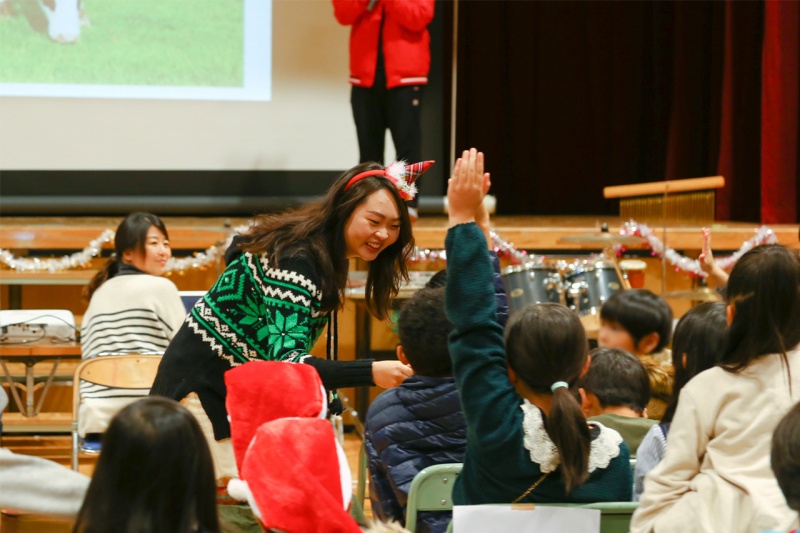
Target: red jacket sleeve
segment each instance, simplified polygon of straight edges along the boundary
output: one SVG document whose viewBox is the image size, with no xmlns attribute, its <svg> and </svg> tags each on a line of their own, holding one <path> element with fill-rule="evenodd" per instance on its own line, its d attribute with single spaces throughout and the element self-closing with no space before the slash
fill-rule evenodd
<svg viewBox="0 0 800 533">
<path fill-rule="evenodd" d="M 333 0 L 334 14 L 338 22 L 343 25 L 353 25 L 367 10 L 369 0 Z"/>
<path fill-rule="evenodd" d="M 434 14 L 434 0 L 378 0 L 384 3 L 384 7 L 386 16 L 391 18 L 409 31 L 418 32 L 422 31 L 429 25 L 433 18 Z"/>
</svg>

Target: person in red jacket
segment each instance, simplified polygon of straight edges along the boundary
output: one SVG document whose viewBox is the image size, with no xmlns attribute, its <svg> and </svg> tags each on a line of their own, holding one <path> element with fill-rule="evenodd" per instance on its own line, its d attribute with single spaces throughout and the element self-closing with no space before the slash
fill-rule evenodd
<svg viewBox="0 0 800 533">
<path fill-rule="evenodd" d="M 376 161 L 383 164 L 386 128 L 390 129 L 395 147 L 397 160 L 422 161 L 421 138 L 421 102 L 430 66 L 430 37 L 427 27 L 434 16 L 434 0 L 333 0 L 334 14 L 339 23 L 352 26 L 350 38 L 350 81 L 352 85 L 351 102 L 359 146 L 360 162 Z M 416 199 L 409 202 L 411 218 L 416 218 Z"/>
</svg>

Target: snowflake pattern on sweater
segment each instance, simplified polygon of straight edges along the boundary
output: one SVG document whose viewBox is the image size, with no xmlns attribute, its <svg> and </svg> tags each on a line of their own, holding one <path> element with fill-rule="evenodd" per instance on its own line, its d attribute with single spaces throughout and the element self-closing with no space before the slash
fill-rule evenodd
<svg viewBox="0 0 800 533">
<path fill-rule="evenodd" d="M 270 266 L 266 256 L 246 253 L 230 265 L 208 293 L 192 310 L 188 319 L 190 328 L 206 342 L 218 356 L 234 366 L 253 360 L 279 360 L 297 362 L 306 355 L 327 323 L 328 315 L 320 312 L 321 294 L 316 285 L 309 277 L 299 272 Z"/>
</svg>

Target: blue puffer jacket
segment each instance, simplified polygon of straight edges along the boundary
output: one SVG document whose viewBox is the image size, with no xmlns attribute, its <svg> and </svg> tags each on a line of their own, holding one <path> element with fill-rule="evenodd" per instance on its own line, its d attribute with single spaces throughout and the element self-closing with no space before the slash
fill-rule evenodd
<svg viewBox="0 0 800 533">
<path fill-rule="evenodd" d="M 466 445 L 466 425 L 461 409 L 458 392 L 453 378 L 435 378 L 415 375 L 406 379 L 401 385 L 380 394 L 371 405 L 366 419 L 366 446 L 370 479 L 370 495 L 373 513 L 383 521 L 391 519 L 404 523 L 407 497 L 411 482 L 417 473 L 430 465 L 463 462 Z M 432 532 L 445 532 L 452 516 L 450 512 L 420 513 L 417 531 Z"/>
</svg>

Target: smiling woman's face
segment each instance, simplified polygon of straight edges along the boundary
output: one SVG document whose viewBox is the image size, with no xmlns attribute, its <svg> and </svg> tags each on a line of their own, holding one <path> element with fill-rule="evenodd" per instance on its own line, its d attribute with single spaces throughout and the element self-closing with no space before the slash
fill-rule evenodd
<svg viewBox="0 0 800 533">
<path fill-rule="evenodd" d="M 365 201 L 355 208 L 347 222 L 344 229 L 347 259 L 357 257 L 367 261 L 373 261 L 382 250 L 396 242 L 400 233 L 400 216 L 398 208 L 392 195 L 386 189 L 379 189 L 368 196 Z"/>
<path fill-rule="evenodd" d="M 137 250 L 128 250 L 124 252 L 123 257 L 124 262 L 128 263 L 141 271 L 151 275 L 160 276 L 165 273 L 167 260 L 172 256 L 170 245 L 168 240 L 160 230 L 155 226 L 151 225 L 148 230 L 144 245 L 144 252 Z"/>
</svg>

